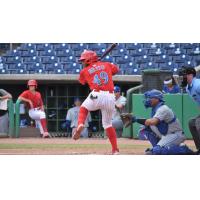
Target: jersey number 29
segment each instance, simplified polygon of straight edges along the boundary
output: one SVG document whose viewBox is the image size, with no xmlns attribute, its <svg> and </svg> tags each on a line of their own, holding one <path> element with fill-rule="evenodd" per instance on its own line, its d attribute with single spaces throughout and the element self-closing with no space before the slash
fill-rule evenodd
<svg viewBox="0 0 200 200">
<path fill-rule="evenodd" d="M 93 83 L 94 83 L 100 86 L 101 84 L 102 86 L 102 82 L 103 80 L 103 84 L 107 84 L 109 80 L 108 75 L 106 72 L 102 71 L 99 75 L 97 73 L 94 77 Z"/>
</svg>

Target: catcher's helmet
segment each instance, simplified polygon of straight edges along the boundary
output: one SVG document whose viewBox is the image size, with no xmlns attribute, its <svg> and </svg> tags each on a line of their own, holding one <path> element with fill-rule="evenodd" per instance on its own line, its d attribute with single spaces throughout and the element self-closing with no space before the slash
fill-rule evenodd
<svg viewBox="0 0 200 200">
<path fill-rule="evenodd" d="M 84 63 L 85 64 L 89 65 L 93 63 L 98 61 L 98 57 L 96 53 L 96 52 L 89 50 L 84 50 L 84 52 L 82 53 L 80 58 L 79 61 Z"/>
<path fill-rule="evenodd" d="M 163 97 L 163 93 L 161 91 L 154 89 L 149 91 L 148 91 L 144 93 L 144 99 L 145 97 L 144 104 L 144 105 L 146 108 L 151 107 L 151 99 L 154 98 L 158 99 L 160 102 L 164 102 Z"/>
<path fill-rule="evenodd" d="M 31 86 L 35 86 L 37 89 L 37 85 L 38 85 L 36 80 L 29 80 L 27 84 L 27 87 Z"/>
</svg>

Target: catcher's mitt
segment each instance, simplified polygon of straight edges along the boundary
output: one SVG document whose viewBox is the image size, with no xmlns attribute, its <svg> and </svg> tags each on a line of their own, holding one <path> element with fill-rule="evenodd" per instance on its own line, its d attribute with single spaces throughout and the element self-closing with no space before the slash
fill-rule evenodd
<svg viewBox="0 0 200 200">
<path fill-rule="evenodd" d="M 126 128 L 132 124 L 132 119 L 133 115 L 130 113 L 122 113 L 120 116 L 125 127 Z"/>
</svg>

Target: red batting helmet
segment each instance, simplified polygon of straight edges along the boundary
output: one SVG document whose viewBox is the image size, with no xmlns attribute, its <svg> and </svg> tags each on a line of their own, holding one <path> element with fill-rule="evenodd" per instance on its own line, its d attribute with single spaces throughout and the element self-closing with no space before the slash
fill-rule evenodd
<svg viewBox="0 0 200 200">
<path fill-rule="evenodd" d="M 83 54 L 82 52 L 80 59 L 78 60 L 84 63 L 84 64 L 88 64 L 88 65 L 98 61 L 98 57 L 96 53 L 96 52 L 89 50 L 84 50 Z"/>
<path fill-rule="evenodd" d="M 35 86 L 37 89 L 37 85 L 38 85 L 36 80 L 29 80 L 27 84 L 28 88 L 30 86 Z"/>
</svg>

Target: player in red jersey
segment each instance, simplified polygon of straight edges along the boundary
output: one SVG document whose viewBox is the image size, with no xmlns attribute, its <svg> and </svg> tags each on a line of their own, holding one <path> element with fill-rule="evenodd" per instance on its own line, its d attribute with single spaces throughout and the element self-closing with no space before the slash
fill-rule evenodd
<svg viewBox="0 0 200 200">
<path fill-rule="evenodd" d="M 115 97 L 113 92 L 114 90 L 114 86 L 112 76 L 116 74 L 120 70 L 117 66 L 108 62 L 98 61 L 98 57 L 95 51 L 85 50 L 81 55 L 79 61 L 82 62 L 84 68 L 80 72 L 79 82 L 83 85 L 88 84 L 91 91 L 87 98 L 82 104 L 79 113 L 78 122 L 78 126 L 73 135 L 73 139 L 77 140 L 80 138 L 80 134 L 84 127 L 85 120 L 89 111 L 101 110 L 102 116 L 102 125 L 105 130 L 110 142 L 112 146 L 112 153 L 117 155 L 119 151 L 117 145 L 116 132 L 112 125 L 112 117 L 115 107 Z"/>
<path fill-rule="evenodd" d="M 35 80 L 29 80 L 27 84 L 27 86 L 29 89 L 30 90 L 26 90 L 22 93 L 20 95 L 18 99 L 19 99 L 25 102 L 29 110 L 29 116 L 38 123 L 40 130 L 40 132 L 43 138 L 48 138 L 49 136 L 46 123 L 46 116 L 44 110 L 43 102 L 41 96 L 41 95 L 37 90 L 36 92 L 37 85 L 37 81 Z"/>
</svg>

